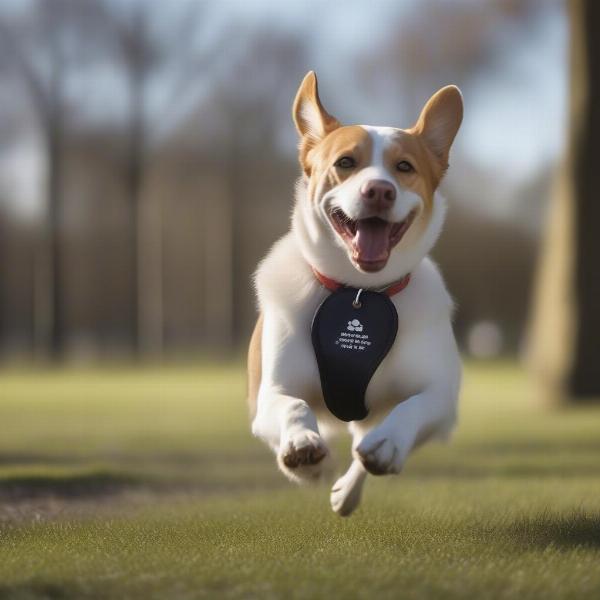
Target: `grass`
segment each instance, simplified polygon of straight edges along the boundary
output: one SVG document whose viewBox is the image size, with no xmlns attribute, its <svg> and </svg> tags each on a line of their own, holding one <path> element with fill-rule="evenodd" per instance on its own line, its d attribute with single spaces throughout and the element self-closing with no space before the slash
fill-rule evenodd
<svg viewBox="0 0 600 600">
<path fill-rule="evenodd" d="M 549 410 L 532 402 L 525 376 L 512 364 L 469 365 L 466 372 L 460 428 L 450 446 L 427 446 L 414 455 L 400 478 L 370 478 L 361 509 L 350 519 L 340 519 L 328 509 L 328 487 L 295 488 L 278 473 L 270 452 L 250 436 L 244 402 L 244 375 L 236 365 L 186 368 L 37 371 L 10 369 L 0 373 L 0 599 L 162 598 L 597 598 L 600 592 L 600 408 Z M 341 444 L 340 463 L 347 464 L 347 446 Z"/>
</svg>

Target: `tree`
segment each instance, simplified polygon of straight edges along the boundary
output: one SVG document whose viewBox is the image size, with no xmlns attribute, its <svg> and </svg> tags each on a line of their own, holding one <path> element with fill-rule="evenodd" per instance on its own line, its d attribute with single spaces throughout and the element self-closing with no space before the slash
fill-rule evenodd
<svg viewBox="0 0 600 600">
<path fill-rule="evenodd" d="M 6 269 L 6 251 L 5 244 L 7 228 L 4 212 L 1 200 L 0 201 L 0 356 L 1 358 L 3 348 L 2 344 L 5 334 L 6 325 L 5 302 L 5 284 L 7 267 Z"/>
<path fill-rule="evenodd" d="M 244 305 L 253 307 L 253 302 L 243 301 L 252 297 L 250 275 L 246 268 L 247 258 L 244 254 L 247 243 L 248 206 L 252 206 L 252 190 L 255 171 L 267 164 L 272 166 L 271 181 L 274 188 L 275 175 L 286 164 L 277 145 L 277 133 L 292 127 L 290 106 L 298 85 L 307 70 L 307 46 L 297 34 L 260 29 L 243 39 L 244 49 L 243 57 L 237 61 L 226 83 L 215 89 L 213 102 L 225 122 L 220 160 L 226 185 L 226 204 L 223 208 L 229 221 L 226 237 L 228 248 L 218 256 L 212 255 L 209 260 L 218 261 L 217 270 L 229 277 L 222 302 L 228 302 L 230 313 L 230 326 L 221 328 L 221 344 L 232 347 L 241 341 L 248 332 L 244 329 Z M 287 194 L 292 192 L 291 182 Z"/>
<path fill-rule="evenodd" d="M 569 133 L 567 152 L 555 193 L 539 267 L 531 330 L 530 363 L 545 396 L 555 401 L 579 402 L 600 399 L 600 372 L 597 361 L 600 354 L 600 279 L 597 273 L 597 259 L 600 254 L 600 238 L 596 229 L 600 220 L 600 204 L 597 196 L 600 189 L 597 142 L 600 131 L 600 41 L 597 35 L 600 25 L 600 4 L 591 0 L 570 0 L 569 11 L 571 32 Z"/>
<path fill-rule="evenodd" d="M 117 12 L 102 0 L 98 0 L 96 7 L 103 17 L 116 42 L 116 55 L 125 78 L 128 109 L 127 155 L 125 173 L 125 180 L 129 202 L 129 230 L 131 286 L 130 307 L 130 340 L 135 352 L 145 351 L 162 352 L 163 340 L 163 262 L 162 258 L 163 238 L 161 214 L 156 221 L 158 225 L 154 235 L 155 257 L 145 257 L 141 214 L 145 181 L 151 153 L 163 139 L 179 116 L 176 109 L 180 109 L 186 98 L 194 93 L 204 78 L 207 66 L 218 64 L 216 57 L 221 48 L 220 40 L 227 38 L 227 31 L 209 47 L 200 48 L 198 43 L 206 32 L 202 26 L 206 13 L 205 6 L 197 2 L 183 3 L 175 24 L 165 30 L 158 27 L 164 19 L 164 8 L 158 3 L 137 0 L 128 4 L 126 11 Z M 149 319 L 142 317 L 140 307 L 146 285 L 147 271 L 152 271 L 155 288 L 152 293 L 158 296 Z M 155 95 L 158 86 L 164 91 L 158 103 L 149 101 Z"/>
<path fill-rule="evenodd" d="M 86 16 L 85 3 L 79 3 L 75 0 L 37 1 L 18 25 L 8 19 L 0 19 L 0 43 L 4 53 L 4 60 L 10 63 L 18 72 L 27 89 L 40 128 L 46 165 L 46 218 L 40 246 L 37 252 L 35 283 L 39 309 L 34 320 L 36 331 L 34 335 L 38 353 L 46 353 L 55 358 L 60 358 L 64 352 L 65 340 L 65 326 L 62 242 L 63 218 L 62 209 L 63 167 L 63 147 L 65 132 L 66 106 L 65 89 L 68 75 L 74 61 L 82 58 L 82 47 L 76 48 L 72 34 L 76 31 L 83 31 L 82 23 Z M 86 42 L 91 40 L 87 35 Z"/>
</svg>

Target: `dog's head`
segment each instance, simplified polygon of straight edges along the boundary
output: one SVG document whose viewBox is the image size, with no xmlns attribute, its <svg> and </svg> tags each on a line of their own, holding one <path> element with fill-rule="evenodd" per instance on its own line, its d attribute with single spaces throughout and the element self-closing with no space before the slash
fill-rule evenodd
<svg viewBox="0 0 600 600">
<path fill-rule="evenodd" d="M 310 221 L 308 238 L 321 245 L 323 236 L 343 249 L 355 271 L 362 273 L 386 273 L 393 277 L 400 266 L 398 257 L 420 243 L 427 234 L 436 213 L 436 198 L 434 194 L 448 166 L 449 151 L 462 119 L 462 98 L 457 86 L 445 87 L 432 96 L 423 109 L 417 123 L 411 128 L 406 130 L 389 127 L 344 126 L 324 109 L 319 98 L 315 73 L 309 71 L 300 86 L 293 107 L 293 118 L 300 136 L 300 162 L 304 173 L 303 218 Z"/>
</svg>

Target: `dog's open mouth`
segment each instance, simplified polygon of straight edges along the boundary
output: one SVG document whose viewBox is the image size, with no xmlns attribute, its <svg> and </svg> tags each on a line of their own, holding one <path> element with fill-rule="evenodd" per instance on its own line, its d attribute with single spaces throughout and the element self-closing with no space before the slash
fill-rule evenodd
<svg viewBox="0 0 600 600">
<path fill-rule="evenodd" d="M 400 222 L 390 222 L 379 217 L 372 217 L 355 220 L 350 219 L 341 209 L 337 208 L 330 213 L 330 219 L 335 230 L 345 242 L 351 252 L 352 259 L 361 270 L 369 272 L 375 272 L 384 268 L 387 263 L 392 249 L 398 244 L 414 220 L 416 211 L 412 211 L 407 218 Z"/>
</svg>

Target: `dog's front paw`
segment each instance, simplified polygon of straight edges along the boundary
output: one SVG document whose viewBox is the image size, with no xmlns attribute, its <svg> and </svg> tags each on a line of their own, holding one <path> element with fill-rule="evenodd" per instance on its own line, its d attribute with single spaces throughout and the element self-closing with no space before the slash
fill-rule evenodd
<svg viewBox="0 0 600 600">
<path fill-rule="evenodd" d="M 287 467 L 293 469 L 300 466 L 315 465 L 321 462 L 328 453 L 327 447 L 319 434 L 310 430 L 305 430 L 292 435 L 282 444 L 281 459 L 282 463 Z"/>
<path fill-rule="evenodd" d="M 328 449 L 320 435 L 308 429 L 292 434 L 283 441 L 278 457 L 278 461 L 283 471 L 294 480 L 307 480 L 316 479 L 320 476 L 322 469 L 322 463 L 329 453 Z"/>
<path fill-rule="evenodd" d="M 373 430 L 360 442 L 356 449 L 356 454 L 368 472 L 374 475 L 382 475 L 401 472 L 405 456 L 405 452 L 398 440 L 394 440 L 392 436 L 383 431 Z"/>
</svg>

